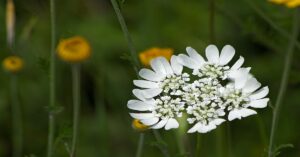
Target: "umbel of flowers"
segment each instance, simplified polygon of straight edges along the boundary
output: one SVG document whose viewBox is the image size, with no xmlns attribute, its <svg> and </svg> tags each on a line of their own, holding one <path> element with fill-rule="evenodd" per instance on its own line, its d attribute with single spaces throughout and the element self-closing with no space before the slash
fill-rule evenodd
<svg viewBox="0 0 300 157">
<path fill-rule="evenodd" d="M 158 57 L 150 61 L 151 69 L 144 68 L 139 71 L 139 74 L 142 79 L 133 81 L 134 85 L 139 88 L 133 89 L 133 94 L 137 99 L 129 100 L 127 105 L 130 110 L 135 110 L 129 114 L 150 129 L 158 129 L 163 128 L 166 130 L 178 128 L 180 124 L 177 120 L 184 114 L 188 115 L 186 120 L 191 126 L 187 133 L 192 133 L 196 132 L 203 133 L 209 132 L 227 120 L 231 121 L 235 119 L 240 119 L 257 113 L 253 108 L 263 108 L 267 106 L 269 99 L 265 98 L 269 91 L 268 87 L 260 88 L 261 84 L 256 79 L 250 72 L 250 67 L 242 67 L 245 58 L 240 57 L 231 67 L 229 63 L 234 56 L 235 52 L 234 48 L 229 45 L 224 46 L 220 53 L 216 45 L 210 45 L 205 49 L 206 59 L 203 57 L 191 47 L 186 48 L 187 54 L 172 55 L 170 62 L 165 57 Z"/>
</svg>

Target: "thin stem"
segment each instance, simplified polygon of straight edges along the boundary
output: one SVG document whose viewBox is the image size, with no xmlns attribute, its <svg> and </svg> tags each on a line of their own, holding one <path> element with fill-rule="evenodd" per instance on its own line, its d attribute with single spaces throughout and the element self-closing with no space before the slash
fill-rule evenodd
<svg viewBox="0 0 300 157">
<path fill-rule="evenodd" d="M 202 148 L 201 144 L 202 146 L 201 141 L 202 141 L 201 138 L 202 135 L 201 134 L 197 134 L 197 139 L 196 150 L 195 157 L 200 157 L 201 155 L 201 146 Z"/>
<path fill-rule="evenodd" d="M 116 0 L 111 0 L 111 2 L 115 11 L 116 14 L 119 22 L 121 26 L 123 32 L 129 48 L 130 50 L 131 58 L 134 64 L 134 69 L 136 73 L 138 73 L 138 69 L 140 66 L 140 64 L 137 57 L 138 56 L 134 47 L 133 42 L 132 40 L 129 32 L 127 26 L 120 9 L 118 3 L 117 4 Z"/>
<path fill-rule="evenodd" d="M 259 16 L 263 19 L 275 30 L 282 36 L 287 39 L 290 39 L 291 34 L 285 30 L 281 28 L 273 21 L 272 20 L 272 19 L 268 17 L 268 15 L 261 10 L 252 0 L 244 0 Z M 297 48 L 300 49 L 300 43 L 299 41 L 295 41 L 297 42 L 295 43 Z"/>
<path fill-rule="evenodd" d="M 53 155 L 53 145 L 55 129 L 55 120 L 54 113 L 50 110 L 55 108 L 55 103 L 56 98 L 55 91 L 55 54 L 56 34 L 56 29 L 55 10 L 55 0 L 50 0 L 50 10 L 51 30 L 51 45 L 50 60 L 50 64 L 49 83 L 49 92 L 50 96 L 49 101 L 49 109 L 50 109 L 49 113 L 48 140 L 47 157 L 52 157 Z"/>
<path fill-rule="evenodd" d="M 73 66 L 72 64 L 72 78 L 73 84 L 72 82 L 73 89 L 72 87 L 73 93 L 73 132 L 72 139 L 71 152 L 71 156 L 69 157 L 75 157 L 76 155 L 76 148 L 78 135 L 78 131 L 80 114 L 80 65 L 78 65 L 74 64 Z"/>
<path fill-rule="evenodd" d="M 292 60 L 294 49 L 297 39 L 299 32 L 299 16 L 300 10 L 296 10 L 294 14 L 293 28 L 292 35 L 290 38 L 290 42 L 289 44 L 286 52 L 287 52 L 284 64 L 283 74 L 282 75 L 280 87 L 277 98 L 274 108 L 272 122 L 270 137 L 268 152 L 268 157 L 272 157 L 274 155 L 273 153 L 273 149 L 274 143 L 275 133 L 277 126 L 280 112 L 280 108 L 284 97 L 285 95 L 288 83 L 289 76 Z"/>
<path fill-rule="evenodd" d="M 224 135 L 225 130 L 224 126 L 220 126 L 216 131 L 216 151 L 217 157 L 223 157 L 227 155 L 224 151 L 224 138 L 225 140 Z"/>
<path fill-rule="evenodd" d="M 165 143 L 161 136 L 157 130 L 153 130 L 153 133 L 156 139 L 156 141 L 161 143 L 165 144 Z M 170 155 L 168 149 L 167 150 L 166 146 L 162 145 L 163 146 L 158 146 L 161 151 L 165 157 L 170 157 Z"/>
<path fill-rule="evenodd" d="M 12 105 L 11 107 L 12 117 L 13 139 L 13 157 L 20 157 L 22 156 L 23 142 L 23 128 L 22 115 L 21 106 L 19 101 L 18 92 L 18 85 L 17 76 L 13 74 L 11 77 L 10 92 L 11 90 L 11 101 Z"/>
<path fill-rule="evenodd" d="M 141 157 L 142 155 L 143 148 L 144 144 L 144 137 L 145 137 L 144 133 L 140 133 L 139 141 L 137 150 L 136 157 Z"/>
</svg>

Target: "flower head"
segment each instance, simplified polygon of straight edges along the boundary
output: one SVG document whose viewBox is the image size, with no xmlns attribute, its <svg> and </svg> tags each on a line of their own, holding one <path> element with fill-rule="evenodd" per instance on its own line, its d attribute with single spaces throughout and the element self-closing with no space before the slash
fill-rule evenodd
<svg viewBox="0 0 300 157">
<path fill-rule="evenodd" d="M 184 104 L 181 99 L 182 92 L 182 88 L 187 80 L 189 82 L 189 75 L 182 72 L 183 67 L 178 63 L 177 56 L 172 56 L 170 64 L 166 58 L 160 57 L 156 58 L 151 61 L 151 66 L 154 71 L 145 68 L 140 70 L 139 74 L 144 80 L 135 80 L 134 84 L 142 89 L 134 89 L 133 94 L 140 100 L 132 100 L 128 101 L 128 108 L 138 111 L 142 111 L 142 113 L 132 113 L 130 114 L 133 118 L 140 119 L 143 124 L 150 126 L 154 129 L 158 129 L 163 127 L 167 130 L 178 127 L 179 125 L 176 119 L 177 117 L 181 117 L 184 110 Z"/>
<path fill-rule="evenodd" d="M 82 37 L 78 36 L 74 36 L 76 37 L 73 37 L 61 40 L 58 45 L 57 50 L 58 56 L 63 60 L 67 62 L 76 63 L 78 63 L 88 59 L 90 57 L 91 51 L 90 45 L 86 39 Z"/>
<path fill-rule="evenodd" d="M 16 56 L 8 56 L 10 57 L 6 57 L 3 62 L 2 65 L 3 63 L 3 68 L 7 71 L 9 72 L 16 73 L 20 71 L 21 69 L 22 71 L 23 65 L 23 61 L 20 57 Z"/>
<path fill-rule="evenodd" d="M 173 49 L 169 48 L 160 48 L 155 47 L 148 49 L 139 53 L 139 58 L 141 62 L 144 66 L 150 66 L 150 64 L 151 60 L 157 57 L 164 57 L 168 60 L 170 60 L 172 55 L 173 55 Z"/>
<path fill-rule="evenodd" d="M 265 98 L 267 95 L 269 91 L 268 87 L 264 87 L 260 89 L 259 89 L 261 85 L 253 76 L 246 73 L 240 75 L 240 77 L 236 78 L 235 82 L 233 83 L 228 84 L 223 90 L 222 88 L 222 98 L 224 101 L 224 106 L 229 112 L 228 116 L 228 120 L 231 121 L 235 119 L 240 119 L 243 117 L 245 117 L 256 114 L 257 112 L 250 108 L 264 108 L 266 107 L 269 100 L 269 98 Z"/>
<path fill-rule="evenodd" d="M 289 8 L 294 8 L 300 6 L 300 0 L 268 0 L 271 2 L 277 4 L 282 4 Z"/>
<path fill-rule="evenodd" d="M 135 129 L 137 131 L 142 132 L 148 130 L 149 126 L 145 125 L 142 123 L 141 122 L 141 121 L 137 119 L 133 119 L 132 124 L 133 129 Z"/>
<path fill-rule="evenodd" d="M 131 117 L 140 120 L 141 123 L 152 129 L 157 129 L 164 128 L 167 130 L 180 127 L 177 119 L 182 117 L 185 112 L 186 121 L 193 126 L 188 131 L 188 133 L 205 133 L 215 129 L 227 119 L 230 121 L 255 114 L 257 112 L 252 108 L 263 108 L 267 106 L 269 99 L 265 98 L 269 92 L 268 87 L 258 89 L 261 85 L 250 73 L 250 67 L 242 67 L 245 58 L 241 57 L 232 65 L 229 64 L 235 53 L 235 49 L 229 45 L 224 46 L 220 53 L 215 45 L 209 45 L 205 51 L 207 60 L 202 57 L 197 51 L 190 47 L 186 48 L 188 55 L 180 54 L 177 56 L 172 56 L 169 63 L 166 58 L 160 57 L 153 59 L 150 63 L 152 70 L 144 68 L 140 70 L 139 74 L 142 79 L 133 81 L 134 85 L 139 88 L 133 90 L 133 93 L 137 99 L 129 100 L 127 105 L 129 109 L 136 111 L 130 113 Z M 185 72 L 184 66 L 191 69 L 193 73 Z"/>
</svg>

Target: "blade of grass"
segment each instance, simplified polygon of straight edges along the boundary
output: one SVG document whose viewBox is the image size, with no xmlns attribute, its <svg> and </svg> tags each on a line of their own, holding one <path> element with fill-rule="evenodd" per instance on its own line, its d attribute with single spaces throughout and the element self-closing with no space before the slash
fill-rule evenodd
<svg viewBox="0 0 300 157">
<path fill-rule="evenodd" d="M 55 54 L 56 34 L 56 24 L 55 5 L 55 0 L 50 0 L 50 11 L 51 31 L 51 42 L 50 59 L 50 63 L 49 82 L 49 107 L 50 109 L 48 117 L 49 117 L 48 132 L 48 140 L 47 157 L 52 157 L 53 155 L 53 147 L 55 128 L 55 116 L 51 109 L 55 107 L 56 94 L 55 93 Z"/>
</svg>

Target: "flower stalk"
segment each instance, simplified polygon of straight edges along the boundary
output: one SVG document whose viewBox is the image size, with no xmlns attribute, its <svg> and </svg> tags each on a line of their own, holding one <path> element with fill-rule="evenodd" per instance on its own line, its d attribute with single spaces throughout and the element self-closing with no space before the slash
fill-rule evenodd
<svg viewBox="0 0 300 157">
<path fill-rule="evenodd" d="M 55 116 L 52 110 L 51 109 L 54 109 L 56 105 L 55 104 L 56 97 L 55 93 L 55 54 L 56 34 L 56 24 L 55 5 L 55 0 L 50 0 L 50 13 L 51 33 L 51 42 L 50 59 L 50 63 L 49 82 L 49 109 L 50 109 L 49 113 L 48 118 L 49 116 L 48 129 L 48 140 L 47 157 L 52 157 L 53 155 L 53 148 L 55 129 Z"/>
<path fill-rule="evenodd" d="M 140 133 L 139 141 L 137 150 L 136 155 L 136 157 L 141 157 L 142 155 L 143 148 L 145 135 L 143 134 L 145 133 Z"/>
<path fill-rule="evenodd" d="M 76 149 L 78 138 L 79 121 L 80 117 L 80 66 L 79 64 L 76 64 L 72 65 L 72 81 L 73 99 L 73 131 L 72 138 L 71 153 L 70 157 L 75 157 L 76 155 Z"/>
<path fill-rule="evenodd" d="M 18 83 L 17 76 L 14 74 L 12 74 L 10 79 L 11 81 L 10 85 L 12 106 L 11 107 L 12 117 L 13 139 L 13 157 L 20 157 L 22 156 L 23 142 L 23 131 L 22 112 L 21 105 L 19 101 L 18 94 Z"/>
<path fill-rule="evenodd" d="M 133 42 L 129 32 L 127 26 L 120 9 L 118 3 L 117 4 L 116 0 L 111 0 L 111 2 L 115 11 L 116 14 L 121 27 L 124 34 L 124 36 L 127 42 L 130 51 L 132 62 L 133 60 L 134 68 L 135 72 L 138 73 L 138 69 L 140 66 L 140 64 L 138 60 L 138 56 L 135 48 L 133 44 Z"/>
<path fill-rule="evenodd" d="M 276 130 L 277 128 L 280 111 L 281 105 L 285 95 L 288 83 L 289 76 L 291 67 L 294 50 L 295 46 L 297 42 L 297 38 L 299 33 L 299 27 L 300 9 L 296 9 L 294 14 L 293 25 L 292 36 L 290 36 L 290 41 L 288 47 L 286 51 L 287 52 L 284 63 L 284 67 L 283 71 L 279 90 L 273 112 L 273 115 L 271 129 L 269 143 L 268 153 L 268 157 L 272 157 L 275 155 L 274 154 L 273 150 Z"/>
</svg>

